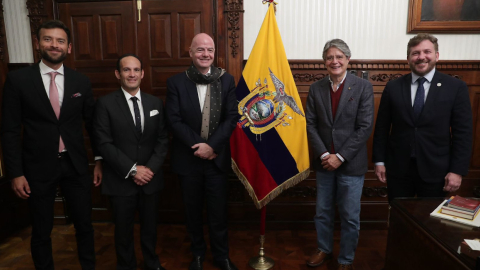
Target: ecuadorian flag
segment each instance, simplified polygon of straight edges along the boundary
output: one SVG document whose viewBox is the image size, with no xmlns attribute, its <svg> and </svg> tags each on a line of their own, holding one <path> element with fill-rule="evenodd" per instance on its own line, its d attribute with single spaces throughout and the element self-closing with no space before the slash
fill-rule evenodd
<svg viewBox="0 0 480 270">
<path fill-rule="evenodd" d="M 283 191 L 305 179 L 309 174 L 309 159 L 305 116 L 301 101 L 291 72 L 277 24 L 274 11 L 273 3 L 269 8 L 251 53 L 236 89 L 236 95 L 239 102 L 238 108 L 239 120 L 230 140 L 232 156 L 232 168 L 245 186 L 258 209 L 266 205 Z"/>
</svg>

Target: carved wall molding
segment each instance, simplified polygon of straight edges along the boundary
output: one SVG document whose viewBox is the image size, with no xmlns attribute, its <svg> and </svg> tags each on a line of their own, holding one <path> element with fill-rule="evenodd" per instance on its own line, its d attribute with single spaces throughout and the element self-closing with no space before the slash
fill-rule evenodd
<svg viewBox="0 0 480 270">
<path fill-rule="evenodd" d="M 29 12 L 28 18 L 29 17 L 30 18 L 31 30 L 32 35 L 35 35 L 35 32 L 37 28 L 41 25 L 48 16 L 45 9 L 45 0 L 27 0 L 26 5 Z"/>
<path fill-rule="evenodd" d="M 28 11 L 28 16 L 30 21 L 30 25 L 32 40 L 32 47 L 35 49 L 35 45 L 36 31 L 41 24 L 48 19 L 48 15 L 46 10 L 45 5 L 46 0 L 27 0 L 26 4 Z M 34 51 L 34 61 L 36 62 L 41 58 L 39 52 L 35 52 L 35 50 Z"/>
<path fill-rule="evenodd" d="M 4 12 L 3 1 L 0 1 L 0 10 L 2 11 L 0 15 L 0 61 L 4 62 L 5 59 L 6 43 L 5 27 L 4 22 Z"/>
<path fill-rule="evenodd" d="M 370 79 L 374 81 L 387 82 L 401 77 L 404 74 L 397 73 L 395 74 L 376 74 L 371 76 Z"/>
<path fill-rule="evenodd" d="M 231 49 L 231 55 L 235 58 L 240 52 L 238 51 L 240 44 L 239 37 L 240 39 L 240 32 L 241 28 L 240 19 L 240 13 L 244 13 L 243 6 L 243 0 L 225 0 L 225 13 L 227 13 L 227 24 L 228 22 L 227 30 L 228 38 L 231 39 L 231 43 L 229 46 Z"/>
<path fill-rule="evenodd" d="M 350 60 L 348 67 L 349 70 L 400 70 L 409 71 L 410 68 L 406 60 Z M 449 60 L 441 61 L 441 60 L 436 65 L 437 69 L 442 70 L 480 70 L 480 60 Z M 326 70 L 325 65 L 323 60 L 289 60 L 290 68 L 293 70 Z"/>
<path fill-rule="evenodd" d="M 294 75 L 293 73 L 294 81 L 297 82 L 314 82 L 322 79 L 326 77 L 326 74 L 322 74 L 304 73 L 295 73 Z"/>
</svg>

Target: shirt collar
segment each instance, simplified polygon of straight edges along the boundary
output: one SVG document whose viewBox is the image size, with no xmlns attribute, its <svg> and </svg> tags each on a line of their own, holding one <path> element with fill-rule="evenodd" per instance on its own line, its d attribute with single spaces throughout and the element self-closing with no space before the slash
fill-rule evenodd
<svg viewBox="0 0 480 270">
<path fill-rule="evenodd" d="M 343 78 L 339 84 L 337 86 L 337 90 L 341 84 L 342 85 L 346 77 L 348 72 L 346 72 Z M 333 88 L 334 83 L 333 82 L 331 79 L 330 75 L 328 78 L 331 86 Z"/>
<path fill-rule="evenodd" d="M 44 75 L 54 71 L 60 74 L 64 75 L 64 65 L 62 64 L 60 68 L 57 70 L 55 70 L 49 67 L 45 64 L 44 64 L 42 60 L 41 60 L 39 64 L 39 67 L 42 75 Z"/>
<path fill-rule="evenodd" d="M 133 97 L 131 94 L 122 88 L 121 88 L 124 95 L 127 101 L 130 100 L 131 97 Z M 133 96 L 137 97 L 137 98 L 140 102 L 141 100 L 140 88 L 137 93 Z"/>
<path fill-rule="evenodd" d="M 433 68 L 430 72 L 423 76 L 420 76 L 412 72 L 412 84 L 416 83 L 416 82 L 419 77 L 424 77 L 430 84 L 432 80 L 436 70 L 436 68 Z"/>
</svg>

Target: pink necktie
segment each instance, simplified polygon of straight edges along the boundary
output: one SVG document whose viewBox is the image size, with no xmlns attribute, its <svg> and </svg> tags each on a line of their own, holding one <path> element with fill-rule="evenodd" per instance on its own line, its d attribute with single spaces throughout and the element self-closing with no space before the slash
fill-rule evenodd
<svg viewBox="0 0 480 270">
<path fill-rule="evenodd" d="M 58 90 L 55 82 L 55 78 L 58 73 L 56 72 L 49 72 L 49 73 L 51 77 L 50 86 L 49 90 L 50 102 L 54 111 L 56 115 L 57 119 L 59 119 L 60 114 L 60 110 L 59 97 Z M 59 150 L 58 148 L 59 153 L 63 151 L 65 147 L 62 139 L 60 135 L 59 144 Z"/>
</svg>

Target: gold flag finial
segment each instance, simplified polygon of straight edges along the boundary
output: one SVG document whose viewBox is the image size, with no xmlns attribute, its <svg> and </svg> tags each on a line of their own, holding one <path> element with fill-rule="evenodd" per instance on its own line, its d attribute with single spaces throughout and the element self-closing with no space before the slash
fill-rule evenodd
<svg viewBox="0 0 480 270">
<path fill-rule="evenodd" d="M 274 10 L 276 15 L 276 6 L 278 3 L 273 0 L 262 0 L 263 5 L 264 4 L 268 3 L 269 7 L 273 2 L 274 5 Z"/>
</svg>

